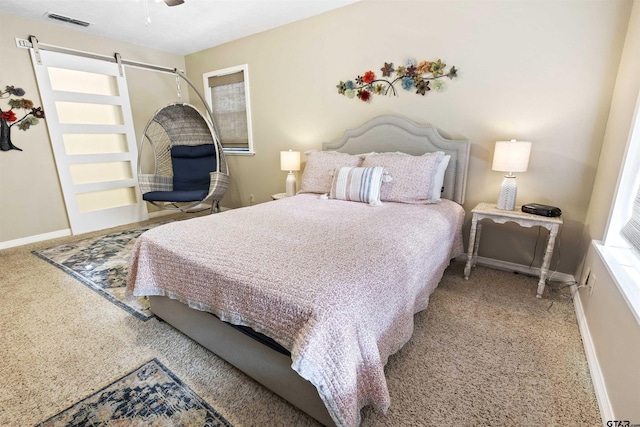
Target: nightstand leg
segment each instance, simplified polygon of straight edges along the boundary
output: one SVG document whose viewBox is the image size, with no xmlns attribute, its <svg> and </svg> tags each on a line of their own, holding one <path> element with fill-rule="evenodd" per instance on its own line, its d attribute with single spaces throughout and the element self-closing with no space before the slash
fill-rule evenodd
<svg viewBox="0 0 640 427">
<path fill-rule="evenodd" d="M 472 267 L 475 267 L 477 262 L 477 257 L 479 248 L 479 244 L 481 236 L 482 230 L 482 222 L 478 222 L 475 240 L 473 258 L 472 263 Z"/>
<path fill-rule="evenodd" d="M 467 261 L 464 271 L 464 279 L 468 280 L 471 270 L 473 259 L 473 254 L 478 252 L 475 248 L 476 242 L 477 219 L 475 214 L 472 219 L 469 240 L 468 244 Z"/>
<path fill-rule="evenodd" d="M 550 264 L 554 248 L 556 236 L 558 231 L 558 225 L 551 227 L 548 242 L 541 269 L 540 279 L 538 285 L 536 298 L 541 298 L 544 291 L 546 282 L 546 278 Z"/>
</svg>

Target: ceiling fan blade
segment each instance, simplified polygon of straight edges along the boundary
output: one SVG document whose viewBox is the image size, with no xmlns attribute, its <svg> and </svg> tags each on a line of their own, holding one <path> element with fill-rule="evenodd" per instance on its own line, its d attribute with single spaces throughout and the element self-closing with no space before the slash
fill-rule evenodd
<svg viewBox="0 0 640 427">
<path fill-rule="evenodd" d="M 184 0 L 164 0 L 165 3 L 169 6 L 174 6 L 179 5 L 184 3 Z"/>
</svg>

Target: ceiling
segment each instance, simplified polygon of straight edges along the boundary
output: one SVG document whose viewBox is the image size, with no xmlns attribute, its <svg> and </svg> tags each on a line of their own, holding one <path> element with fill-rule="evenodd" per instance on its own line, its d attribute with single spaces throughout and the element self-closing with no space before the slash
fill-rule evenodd
<svg viewBox="0 0 640 427">
<path fill-rule="evenodd" d="M 0 0 L 1 12 L 75 29 L 84 32 L 181 55 L 185 55 L 264 31 L 350 4 L 360 0 L 184 0 L 183 4 L 170 7 L 161 0 Z M 90 23 L 88 28 L 47 18 L 49 12 Z M 27 37 L 26 33 L 17 37 Z"/>
</svg>

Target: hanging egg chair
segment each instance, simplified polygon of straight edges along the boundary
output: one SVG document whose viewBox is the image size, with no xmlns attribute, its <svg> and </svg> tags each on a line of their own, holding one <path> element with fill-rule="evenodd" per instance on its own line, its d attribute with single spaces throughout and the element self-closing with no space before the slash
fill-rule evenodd
<svg viewBox="0 0 640 427">
<path fill-rule="evenodd" d="M 194 106 L 186 103 L 172 103 L 159 109 L 148 122 L 144 130 L 138 153 L 138 181 L 143 200 L 163 209 L 187 211 L 201 204 L 211 204 L 211 212 L 219 212 L 219 203 L 228 188 L 228 166 L 219 139 L 211 121 L 207 120 Z M 142 173 L 142 155 L 149 149 L 153 151 L 154 169 L 153 173 Z"/>
</svg>

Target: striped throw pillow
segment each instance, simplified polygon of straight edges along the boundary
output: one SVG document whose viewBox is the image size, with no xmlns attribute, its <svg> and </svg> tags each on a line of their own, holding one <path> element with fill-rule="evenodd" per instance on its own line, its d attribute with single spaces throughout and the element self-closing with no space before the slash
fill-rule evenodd
<svg viewBox="0 0 640 427">
<path fill-rule="evenodd" d="M 360 202 L 368 203 L 372 205 L 380 205 L 380 191 L 385 169 L 382 167 L 338 167 L 334 171 L 330 194 L 330 198 L 335 199 Z"/>
</svg>

